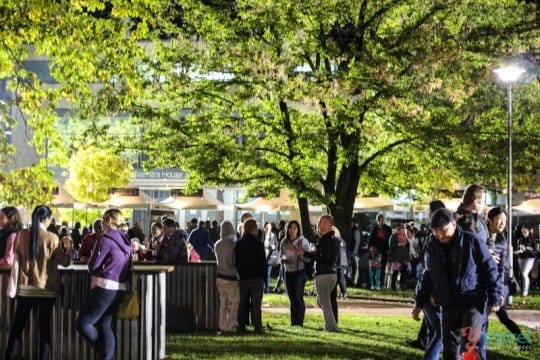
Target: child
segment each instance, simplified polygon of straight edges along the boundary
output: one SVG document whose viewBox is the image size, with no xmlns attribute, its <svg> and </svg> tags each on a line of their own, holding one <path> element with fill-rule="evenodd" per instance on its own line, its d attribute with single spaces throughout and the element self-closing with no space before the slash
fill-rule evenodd
<svg viewBox="0 0 540 360">
<path fill-rule="evenodd" d="M 370 247 L 369 252 L 369 277 L 370 287 L 373 291 L 373 289 L 380 290 L 380 282 L 381 264 L 382 256 L 375 247 Z"/>
<path fill-rule="evenodd" d="M 368 246 L 368 241 L 366 240 L 361 242 L 361 245 L 357 255 L 358 261 L 358 265 L 357 269 L 358 273 L 356 283 L 358 287 L 362 287 L 362 286 L 365 281 L 366 288 L 370 288 L 370 274 L 369 269 L 370 271 L 369 262 L 370 254 Z"/>
</svg>

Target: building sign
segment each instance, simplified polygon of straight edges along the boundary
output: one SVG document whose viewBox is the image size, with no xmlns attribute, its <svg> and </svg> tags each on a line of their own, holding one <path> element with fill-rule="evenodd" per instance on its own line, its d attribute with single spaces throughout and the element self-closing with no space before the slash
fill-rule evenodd
<svg viewBox="0 0 540 360">
<path fill-rule="evenodd" d="M 141 169 L 134 169 L 134 178 L 138 180 L 151 180 L 155 179 L 166 180 L 184 180 L 186 176 L 185 177 L 185 172 L 174 168 L 168 169 L 156 169 L 146 172 Z"/>
<path fill-rule="evenodd" d="M 185 189 L 171 189 L 171 196 L 176 197 L 203 197 L 203 189 L 199 189 L 199 190 L 195 192 L 187 193 Z"/>
<path fill-rule="evenodd" d="M 110 195 L 125 196 L 135 196 L 133 197 L 139 196 L 139 189 L 137 188 L 117 188 L 113 187 L 108 189 L 109 196 Z"/>
</svg>

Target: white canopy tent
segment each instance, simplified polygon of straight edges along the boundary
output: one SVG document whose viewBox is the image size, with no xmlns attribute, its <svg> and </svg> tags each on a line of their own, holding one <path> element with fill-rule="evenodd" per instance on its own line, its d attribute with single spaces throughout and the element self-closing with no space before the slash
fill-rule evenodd
<svg viewBox="0 0 540 360">
<path fill-rule="evenodd" d="M 520 204 L 516 206 L 513 206 L 513 209 L 529 214 L 538 215 L 540 215 L 540 199 L 536 198 L 537 199 L 532 199 L 524 201 Z"/>
<path fill-rule="evenodd" d="M 178 210 L 183 210 L 196 209 L 200 210 L 211 209 L 219 209 L 225 206 L 224 204 L 218 200 L 204 193 L 202 197 L 192 196 L 186 196 L 178 197 L 170 196 L 163 201 L 159 202 L 159 206 L 161 207 Z"/>
</svg>

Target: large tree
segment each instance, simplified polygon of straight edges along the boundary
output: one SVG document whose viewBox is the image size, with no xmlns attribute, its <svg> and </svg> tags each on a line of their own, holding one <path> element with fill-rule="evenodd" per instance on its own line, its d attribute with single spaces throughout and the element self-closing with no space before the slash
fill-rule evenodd
<svg viewBox="0 0 540 360">
<path fill-rule="evenodd" d="M 150 156 L 148 166 L 178 166 L 189 172 L 191 183 L 244 184 L 258 193 L 288 186 L 298 197 L 304 227 L 307 231 L 307 200 L 327 204 L 342 230 L 347 229 L 357 191 L 390 193 L 412 188 L 428 192 L 458 180 L 500 183 L 504 176 L 498 162 L 481 162 L 496 167 L 478 166 L 478 148 L 493 154 L 494 159 L 501 159 L 505 152 L 488 148 L 491 139 L 483 127 L 489 119 L 499 131 L 504 123 L 504 93 L 489 82 L 491 70 L 509 55 L 523 54 L 523 59 L 534 63 L 540 46 L 536 3 L 486 0 L 470 1 L 301 1 L 186 1 L 178 2 L 117 0 L 108 2 L 78 1 L 72 8 L 53 3 L 8 1 L 1 10 L 24 24 L 1 23 L 9 35 L 11 48 L 19 49 L 24 43 L 35 43 L 37 52 L 50 57 L 52 74 L 61 83 L 54 95 L 36 97 L 34 105 L 67 97 L 81 120 L 89 120 L 99 136 L 105 136 L 107 128 L 99 126 L 101 117 L 128 113 L 141 134 L 123 145 L 142 149 Z M 535 109 L 537 98 L 525 103 L 523 111 Z M 526 119 L 531 131 L 538 133 L 538 124 Z M 101 83 L 97 92 L 89 83 Z M 535 91 L 537 83 L 524 86 Z M 504 132 L 496 131 L 502 143 Z"/>
<path fill-rule="evenodd" d="M 304 226 L 307 230 L 307 200 L 325 203 L 336 218 L 339 227 L 346 231 L 352 213 L 355 194 L 359 191 L 381 191 L 389 193 L 412 188 L 429 191 L 446 186 L 456 180 L 481 182 L 487 178 L 504 178 L 500 166 L 467 171 L 478 164 L 478 146 L 488 147 L 485 137 L 464 131 L 479 117 L 474 100 L 480 100 L 485 112 L 493 112 L 492 107 L 505 110 L 501 103 L 489 104 L 481 92 L 495 91 L 488 81 L 493 68 L 510 54 L 535 54 L 538 50 L 539 29 L 533 5 L 510 1 L 345 1 L 305 2 L 281 1 L 276 3 L 236 1 L 232 2 L 186 3 L 178 9 L 182 20 L 168 42 L 155 43 L 155 60 L 147 65 L 154 80 L 134 116 L 140 120 L 152 165 L 177 164 L 189 171 L 193 183 L 242 183 L 255 190 L 273 192 L 280 187 L 289 187 L 298 197 Z M 497 125 L 505 121 L 491 117 Z"/>
</svg>

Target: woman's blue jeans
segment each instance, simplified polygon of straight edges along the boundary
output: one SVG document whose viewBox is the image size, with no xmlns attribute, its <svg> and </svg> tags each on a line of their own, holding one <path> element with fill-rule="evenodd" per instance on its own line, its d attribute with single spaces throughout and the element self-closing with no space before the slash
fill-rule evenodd
<svg viewBox="0 0 540 360">
<path fill-rule="evenodd" d="M 90 292 L 82 308 L 76 323 L 77 330 L 92 344 L 96 347 L 100 359 L 113 359 L 115 348 L 115 334 L 113 328 L 116 315 L 123 291 L 111 290 L 95 287 Z"/>
<path fill-rule="evenodd" d="M 285 281 L 287 292 L 290 302 L 291 325 L 303 326 L 303 323 L 305 315 L 305 311 L 304 292 L 305 284 L 307 280 L 307 275 L 305 270 L 301 270 L 293 272 L 286 272 L 285 277 Z"/>
</svg>

